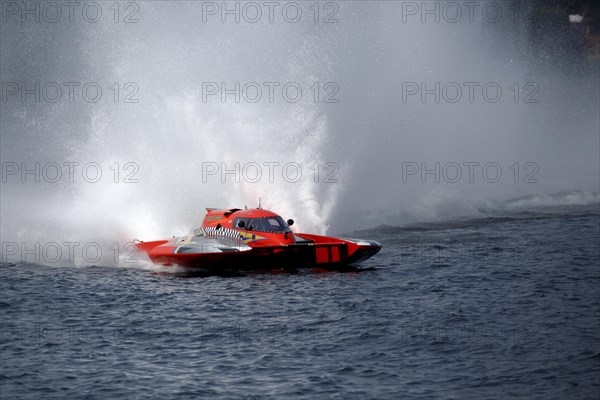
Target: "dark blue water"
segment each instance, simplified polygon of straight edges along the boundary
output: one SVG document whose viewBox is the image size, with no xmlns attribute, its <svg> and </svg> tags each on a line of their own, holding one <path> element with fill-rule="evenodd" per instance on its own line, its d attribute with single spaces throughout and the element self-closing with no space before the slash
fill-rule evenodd
<svg viewBox="0 0 600 400">
<path fill-rule="evenodd" d="M 365 265 L 376 270 L 355 273 L 250 274 L 245 276 L 196 278 L 154 273 L 144 269 L 108 267 L 50 267 L 25 263 L 1 265 L 1 357 L 0 394 L 2 398 L 179 398 L 258 399 L 285 398 L 338 399 L 477 399 L 500 398 L 545 399 L 598 399 L 600 391 L 600 325 L 599 214 L 597 209 L 528 213 L 434 223 L 401 228 L 383 227 L 359 233 L 366 238 L 381 241 L 385 248 Z"/>
</svg>

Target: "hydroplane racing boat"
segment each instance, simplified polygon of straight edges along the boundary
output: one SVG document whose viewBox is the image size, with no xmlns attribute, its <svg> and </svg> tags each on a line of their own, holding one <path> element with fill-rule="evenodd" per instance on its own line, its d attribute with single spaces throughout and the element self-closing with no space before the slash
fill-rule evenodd
<svg viewBox="0 0 600 400">
<path fill-rule="evenodd" d="M 262 209 L 217 209 L 207 208 L 207 213 L 200 227 L 187 236 L 163 240 L 136 243 L 137 250 L 147 253 L 153 263 L 165 266 L 177 265 L 194 271 L 212 274 L 227 273 L 237 271 L 282 269 L 287 270 L 295 270 L 301 268 L 315 268 L 333 270 L 340 270 L 368 259 L 381 250 L 381 244 L 374 241 L 354 239 L 344 239 L 301 233 L 294 233 L 290 228 L 294 220 L 284 221 L 282 217 L 270 211 Z"/>
</svg>

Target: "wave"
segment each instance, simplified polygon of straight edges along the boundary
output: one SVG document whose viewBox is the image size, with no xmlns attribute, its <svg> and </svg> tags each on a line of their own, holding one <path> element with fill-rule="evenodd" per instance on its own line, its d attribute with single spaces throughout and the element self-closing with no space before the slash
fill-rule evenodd
<svg viewBox="0 0 600 400">
<path fill-rule="evenodd" d="M 570 190 L 548 195 L 544 194 L 534 194 L 511 199 L 503 202 L 495 201 L 489 201 L 477 209 L 477 213 L 471 215 L 451 217 L 434 220 L 416 222 L 400 225 L 381 224 L 373 228 L 354 231 L 348 235 L 389 234 L 424 231 L 434 231 L 484 226 L 494 224 L 509 222 L 538 220 L 562 218 L 576 218 L 586 216 L 600 216 L 600 194 Z"/>
<path fill-rule="evenodd" d="M 502 210 L 509 210 L 513 211 L 555 207 L 583 206 L 592 205 L 600 203 L 600 194 L 576 190 L 567 190 L 552 194 L 533 194 L 522 196 L 500 203 L 498 208 Z"/>
</svg>

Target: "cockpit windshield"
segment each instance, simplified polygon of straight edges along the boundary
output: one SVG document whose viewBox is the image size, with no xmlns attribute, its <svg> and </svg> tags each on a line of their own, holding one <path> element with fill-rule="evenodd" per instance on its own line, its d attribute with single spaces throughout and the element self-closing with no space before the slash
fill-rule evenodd
<svg viewBox="0 0 600 400">
<path fill-rule="evenodd" d="M 286 222 L 279 216 L 273 216 L 271 217 L 255 218 L 249 219 L 246 226 L 251 230 L 265 232 L 279 232 L 283 233 L 287 232 L 291 232 L 291 230 Z"/>
</svg>

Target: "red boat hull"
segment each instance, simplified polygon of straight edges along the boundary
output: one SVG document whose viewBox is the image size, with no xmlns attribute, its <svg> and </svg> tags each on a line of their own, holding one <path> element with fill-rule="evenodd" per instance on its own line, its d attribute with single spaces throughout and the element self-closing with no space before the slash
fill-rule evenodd
<svg viewBox="0 0 600 400">
<path fill-rule="evenodd" d="M 303 268 L 315 268 L 329 270 L 339 270 L 361 262 L 371 257 L 381 249 L 381 243 L 356 239 L 341 239 L 309 234 L 294 234 L 276 214 L 261 209 L 255 210 L 233 210 L 210 210 L 201 228 L 196 230 L 193 234 L 185 237 L 149 242 L 138 242 L 137 249 L 146 253 L 155 264 L 166 266 L 178 265 L 191 270 L 212 274 L 227 273 L 238 271 L 283 269 L 292 270 Z M 265 221 L 282 226 L 282 231 L 276 232 L 260 231 Z M 241 228 L 237 226 L 239 219 L 246 219 L 251 226 Z"/>
</svg>

